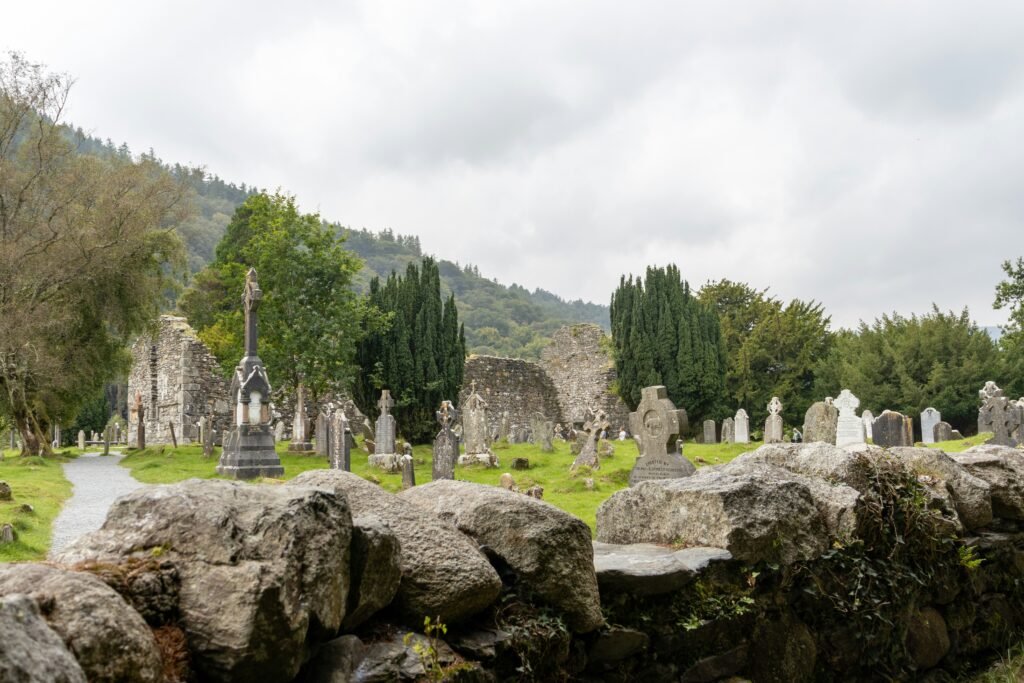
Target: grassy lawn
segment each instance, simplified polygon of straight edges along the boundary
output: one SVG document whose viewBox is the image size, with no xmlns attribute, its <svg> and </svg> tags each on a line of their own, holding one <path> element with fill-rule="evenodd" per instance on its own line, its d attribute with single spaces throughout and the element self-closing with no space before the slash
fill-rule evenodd
<svg viewBox="0 0 1024 683">
<path fill-rule="evenodd" d="M 949 453 L 955 453 L 964 451 L 974 446 L 983 444 L 994 436 L 992 433 L 983 433 L 959 440 L 940 442 L 928 445 L 927 447 L 939 449 Z M 922 446 L 926 444 L 916 444 Z"/>
<path fill-rule="evenodd" d="M 11 523 L 17 534 L 17 539 L 13 544 L 0 545 L 0 562 L 35 560 L 43 560 L 49 548 L 53 521 L 72 492 L 71 484 L 64 476 L 62 466 L 78 449 L 65 449 L 56 457 L 44 459 L 33 457 L 21 458 L 15 450 L 4 450 L 4 459 L 0 463 L 0 480 L 7 482 L 12 488 L 13 501 L 0 502 L 0 524 Z M 30 504 L 34 509 L 32 513 L 19 511 L 23 504 Z"/>
<path fill-rule="evenodd" d="M 567 442 L 555 441 L 555 452 L 545 453 L 531 444 L 496 444 L 494 450 L 501 464 L 495 469 L 473 466 L 456 468 L 456 479 L 497 486 L 502 473 L 510 472 L 521 490 L 536 484 L 543 487 L 545 500 L 582 519 L 594 530 L 597 507 L 614 492 L 628 485 L 628 476 L 638 454 L 635 442 L 629 440 L 611 442 L 615 450 L 611 456 L 602 458 L 600 470 L 572 472 L 568 470 L 573 460 Z M 147 483 L 169 483 L 191 478 L 214 478 L 219 450 L 211 459 L 204 459 L 199 446 L 184 446 L 174 449 L 167 445 L 129 454 L 121 463 L 140 481 Z M 684 454 L 698 466 L 725 463 L 743 452 L 757 448 L 761 443 L 745 444 L 686 444 Z M 379 483 L 387 490 L 397 493 L 401 488 L 401 475 L 385 473 L 369 466 L 364 451 L 357 449 L 352 454 L 352 472 Z M 306 470 L 328 467 L 325 458 L 287 453 L 287 442 L 277 447 L 285 470 L 285 479 L 289 479 Z M 421 484 L 431 481 L 431 445 L 421 445 L 413 449 L 416 481 Z M 510 464 L 514 458 L 527 458 L 531 464 L 529 470 L 513 471 Z M 588 490 L 585 482 L 589 477 L 594 480 L 593 490 Z"/>
</svg>

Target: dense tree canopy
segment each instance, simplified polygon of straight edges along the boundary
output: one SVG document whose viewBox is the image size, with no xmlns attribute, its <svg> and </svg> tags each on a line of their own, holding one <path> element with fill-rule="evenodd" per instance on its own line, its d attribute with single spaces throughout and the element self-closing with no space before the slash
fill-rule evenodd
<svg viewBox="0 0 1024 683">
<path fill-rule="evenodd" d="M 675 266 L 664 268 L 648 268 L 644 279 L 623 277 L 611 300 L 611 320 L 619 394 L 632 410 L 639 403 L 642 388 L 652 385 L 665 385 L 671 399 L 693 416 L 711 416 L 715 410 L 722 410 L 725 393 L 726 348 L 721 335 L 719 319 L 714 309 L 697 300 Z"/>
<path fill-rule="evenodd" d="M 301 384 L 314 401 L 328 391 L 345 391 L 356 373 L 355 348 L 366 326 L 378 321 L 352 287 L 352 280 L 362 264 L 343 242 L 317 215 L 298 212 L 294 198 L 281 194 L 254 193 L 238 208 L 216 250 L 215 261 L 196 275 L 189 290 L 179 299 L 179 305 L 228 373 L 242 356 L 244 339 L 243 314 L 239 299 L 248 267 L 256 268 L 264 297 L 260 307 L 260 356 L 267 366 L 273 386 L 289 395 Z"/>
<path fill-rule="evenodd" d="M 871 409 L 876 415 L 883 409 L 897 410 L 915 418 L 928 406 L 936 407 L 955 428 L 971 431 L 975 426 L 978 406 L 977 393 L 986 381 L 998 377 L 999 365 L 998 349 L 988 334 L 971 321 L 968 310 L 944 313 L 934 306 L 931 313 L 921 316 L 884 315 L 869 325 L 863 322 L 856 331 L 840 333 L 831 352 L 818 362 L 816 388 L 817 396 L 836 395 L 841 388 L 848 388 L 861 399 L 861 409 Z"/>
<path fill-rule="evenodd" d="M 1000 339 L 1000 345 L 1004 355 L 1001 375 L 1005 380 L 1003 387 L 1012 397 L 1024 396 L 1024 258 L 1017 258 L 1015 262 L 1007 260 L 1001 266 L 1007 278 L 998 283 L 994 305 L 996 309 L 1008 308 L 1010 315 L 1009 323 Z"/>
<path fill-rule="evenodd" d="M 67 76 L 50 74 L 15 53 L 0 62 L 0 342 L 0 410 L 21 432 L 24 451 L 33 454 L 49 450 L 45 434 L 55 421 L 68 426 L 85 402 L 127 367 L 126 341 L 156 317 L 163 293 L 171 286 L 172 266 L 183 264 L 181 243 L 171 226 L 188 215 L 185 188 L 154 162 L 125 155 L 102 157 L 78 155 L 61 121 L 71 85 Z"/>
<path fill-rule="evenodd" d="M 435 413 L 443 400 L 456 400 L 462 385 L 466 346 L 464 331 L 460 324 L 453 294 L 442 304 L 439 270 L 432 258 L 425 258 L 420 266 L 410 262 L 403 277 L 392 273 L 383 285 L 377 277 L 370 282 L 369 303 L 390 316 L 389 328 L 369 333 L 359 346 L 358 362 L 362 371 L 354 384 L 353 397 L 361 412 L 375 418 L 379 413 L 377 403 L 382 389 L 389 389 L 395 401 L 393 411 L 400 431 L 410 442 L 419 443 L 429 441 L 437 430 Z"/>
</svg>

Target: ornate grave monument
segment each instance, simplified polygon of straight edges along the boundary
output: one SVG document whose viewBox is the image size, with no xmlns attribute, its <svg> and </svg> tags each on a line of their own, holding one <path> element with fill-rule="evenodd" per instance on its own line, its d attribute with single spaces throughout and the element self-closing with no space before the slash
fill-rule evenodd
<svg viewBox="0 0 1024 683">
<path fill-rule="evenodd" d="M 388 389 L 384 389 L 377 404 L 380 409 L 380 414 L 375 424 L 374 452 L 369 458 L 369 465 L 393 473 L 399 472 L 401 468 L 400 455 L 396 453 L 395 441 L 397 428 L 394 416 L 390 414 L 390 409 L 395 405 Z"/>
<path fill-rule="evenodd" d="M 432 480 L 446 479 L 453 480 L 455 464 L 459 454 L 459 441 L 452 428 L 458 417 L 458 412 L 453 404 L 445 399 L 436 413 L 436 417 L 441 427 L 433 443 Z"/>
<path fill-rule="evenodd" d="M 781 443 L 783 440 L 783 420 L 781 414 L 783 406 L 780 400 L 777 396 L 773 396 L 767 407 L 769 415 L 765 423 L 763 441 L 765 444 L 772 443 Z"/>
<path fill-rule="evenodd" d="M 489 448 L 488 439 L 487 404 L 476 390 L 475 381 L 471 385 L 471 393 L 464 403 L 462 416 L 465 453 L 459 456 L 458 461 L 460 465 L 483 463 L 490 467 L 498 467 L 498 459 Z"/>
<path fill-rule="evenodd" d="M 678 447 L 679 452 L 668 452 L 671 444 L 676 451 L 677 438 L 686 428 L 687 418 L 684 410 L 677 410 L 667 396 L 667 390 L 663 385 L 643 388 L 637 411 L 629 415 L 630 430 L 639 442 L 641 452 L 630 474 L 629 482 L 632 486 L 644 481 L 659 479 L 681 478 L 692 475 L 697 469 L 681 454 L 681 442 Z"/>
<path fill-rule="evenodd" d="M 859 399 L 847 389 L 843 389 L 838 398 L 833 403 L 834 408 L 838 409 L 838 415 L 835 442 L 838 447 L 849 449 L 856 449 L 866 447 L 866 440 L 863 420 L 855 412 L 859 405 Z"/>
<path fill-rule="evenodd" d="M 243 297 L 245 320 L 245 355 L 236 367 L 229 392 L 234 407 L 232 426 L 225 440 L 223 451 L 216 469 L 219 474 L 240 479 L 283 476 L 283 468 L 275 450 L 268 399 L 271 389 L 266 370 L 258 355 L 258 309 L 262 296 L 255 269 L 251 268 L 247 273 Z"/>
</svg>

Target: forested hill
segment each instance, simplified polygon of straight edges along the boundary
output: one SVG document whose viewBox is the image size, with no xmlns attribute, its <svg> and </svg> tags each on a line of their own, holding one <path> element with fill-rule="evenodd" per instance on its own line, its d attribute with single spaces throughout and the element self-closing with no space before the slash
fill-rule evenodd
<svg viewBox="0 0 1024 683">
<path fill-rule="evenodd" d="M 505 286 L 482 276 L 476 266 L 463 265 L 439 258 L 439 267 L 443 288 L 455 294 L 461 320 L 465 323 L 467 342 L 471 352 L 482 354 L 536 358 L 552 333 L 565 324 L 587 322 L 609 329 L 609 311 L 607 306 L 580 301 L 567 302 L 556 295 L 541 289 L 532 292 L 516 284 Z M 350 230 L 336 224 L 335 228 L 347 236 L 347 245 L 365 261 L 365 267 L 361 276 L 365 285 L 374 274 L 385 278 L 392 270 L 403 272 L 407 264 L 423 257 L 418 236 L 397 235 L 390 230 L 375 232 L 366 230 Z"/>
<path fill-rule="evenodd" d="M 465 324 L 468 348 L 473 353 L 536 359 L 552 333 L 563 325 L 581 322 L 595 323 L 607 331 L 610 327 L 608 306 L 579 301 L 567 302 L 553 293 L 538 289 L 532 292 L 516 284 L 505 286 L 482 276 L 477 267 L 444 260 L 442 255 L 436 255 L 444 289 L 455 293 L 461 321 Z M 198 211 L 193 218 L 177 227 L 187 247 L 189 271 L 195 273 L 212 259 L 216 248 L 236 207 L 256 188 L 227 182 L 199 168 L 159 162 L 171 173 L 186 180 L 195 191 L 193 201 Z M 348 246 L 364 260 L 365 265 L 358 282 L 364 288 L 375 274 L 385 278 L 393 270 L 402 273 L 408 264 L 423 257 L 419 238 L 411 235 L 397 235 L 390 229 L 374 232 L 367 230 L 351 230 L 338 223 L 330 223 L 339 233 L 346 235 Z M 88 136 L 81 129 L 69 130 L 82 153 L 102 155 L 132 155 L 128 147 Z M 159 161 L 151 149 L 143 156 Z"/>
</svg>

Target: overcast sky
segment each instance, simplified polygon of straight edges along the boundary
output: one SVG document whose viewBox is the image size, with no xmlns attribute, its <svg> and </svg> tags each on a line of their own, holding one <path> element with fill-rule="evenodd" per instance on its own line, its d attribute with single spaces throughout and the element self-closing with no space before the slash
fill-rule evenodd
<svg viewBox="0 0 1024 683">
<path fill-rule="evenodd" d="M 990 308 L 1002 260 L 1024 255 L 1024 2 L 648 2 L 640 1 L 363 2 L 31 1 L 4 7 L 0 45 L 76 77 L 69 118 L 90 132 L 141 151 L 152 147 L 165 161 L 198 164 L 228 180 L 287 190 L 307 209 L 352 226 L 419 235 L 426 252 L 477 266 L 486 277 L 606 304 L 622 273 L 640 273 L 649 264 L 677 263 L 693 286 L 722 277 L 768 288 L 780 298 L 813 298 L 822 302 L 840 327 L 893 310 L 906 314 L 968 306 L 980 325 L 1000 324 L 1007 316 Z"/>
</svg>

